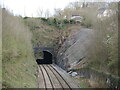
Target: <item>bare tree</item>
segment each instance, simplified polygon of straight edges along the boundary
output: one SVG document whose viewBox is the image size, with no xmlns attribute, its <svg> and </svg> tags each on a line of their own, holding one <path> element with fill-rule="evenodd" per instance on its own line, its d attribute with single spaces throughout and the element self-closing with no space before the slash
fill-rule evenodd
<svg viewBox="0 0 120 90">
<path fill-rule="evenodd" d="M 63 16 L 66 16 L 66 19 L 70 19 L 72 11 L 74 11 L 70 8 L 66 7 L 63 12 Z"/>
<path fill-rule="evenodd" d="M 50 17 L 50 13 L 48 8 L 45 12 L 45 16 L 46 18 Z"/>
<path fill-rule="evenodd" d="M 40 9 L 40 7 L 37 11 L 38 16 L 42 17 L 43 15 L 43 9 Z"/>
<path fill-rule="evenodd" d="M 68 7 L 69 7 L 75 10 L 79 10 L 80 9 L 82 4 L 80 4 L 82 3 L 77 1 L 75 2 L 69 3 Z"/>
<path fill-rule="evenodd" d="M 61 18 L 62 18 L 62 13 L 63 11 L 59 8 L 55 9 L 54 8 L 55 13 L 54 17 Z"/>
</svg>

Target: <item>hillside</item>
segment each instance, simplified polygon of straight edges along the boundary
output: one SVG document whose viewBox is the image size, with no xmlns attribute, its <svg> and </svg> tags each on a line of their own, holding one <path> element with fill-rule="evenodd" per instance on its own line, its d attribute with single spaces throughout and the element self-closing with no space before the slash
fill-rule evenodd
<svg viewBox="0 0 120 90">
<path fill-rule="evenodd" d="M 25 18 L 27 19 L 23 19 L 25 24 L 25 26 L 26 24 L 32 33 L 32 41 L 33 47 L 44 46 L 53 46 L 53 43 L 54 41 L 58 36 L 57 28 L 53 27 L 52 27 L 48 25 L 39 18 Z"/>
<path fill-rule="evenodd" d="M 81 82 L 82 81 L 86 83 L 79 84 L 86 88 L 87 87 L 111 87 L 118 87 L 120 78 L 119 79 L 118 68 L 118 16 L 117 5 L 116 3 L 112 3 L 108 8 L 109 9 L 112 11 L 112 15 L 111 13 L 110 16 L 102 16 L 99 18 L 97 14 L 98 12 L 97 8 L 93 6 L 89 7 L 82 8 L 80 9 L 84 11 L 80 13 L 79 14 L 84 17 L 84 19 L 81 24 L 82 25 L 87 28 L 78 29 L 78 31 L 72 35 L 69 35 L 69 36 L 58 51 L 57 56 L 56 63 L 65 70 L 69 72 L 71 72 L 75 71 L 79 73 L 79 77 L 76 79 L 81 80 L 78 82 Z M 88 83 L 88 86 L 85 84 Z"/>
<path fill-rule="evenodd" d="M 63 23 L 64 27 L 60 28 L 53 23 L 55 22 L 51 22 L 53 25 L 50 25 L 49 22 L 44 22 L 46 21 L 41 20 L 41 18 L 25 18 L 14 16 L 9 12 L 3 9 L 2 13 L 6 18 L 3 17 L 3 41 L 3 58 L 2 73 L 3 79 L 2 83 L 3 87 L 12 88 L 16 88 L 20 87 L 27 88 L 36 88 L 37 86 L 37 66 L 35 60 L 33 49 L 35 47 L 43 46 L 58 47 L 64 42 L 60 43 L 58 42 L 61 42 L 61 38 L 58 38 L 62 35 L 64 38 L 65 39 L 69 35 L 70 31 L 76 28 L 80 28 L 79 25 L 69 24 L 66 25 L 64 24 Z M 7 22 L 10 21 L 11 21 L 11 23 Z M 55 19 L 50 19 L 53 20 Z M 62 34 L 61 32 L 62 30 Z"/>
<path fill-rule="evenodd" d="M 31 34 L 26 26 L 22 23 L 22 19 L 20 17 L 14 16 L 9 12 L 4 9 L 2 9 L 2 11 L 0 13 L 2 13 L 3 18 L 2 19 L 2 29 L 3 27 L 2 34 L 2 38 L 3 36 L 2 43 L 3 47 L 2 48 L 2 84 L 4 88 L 36 88 L 37 86 L 37 80 L 36 76 L 37 70 L 35 59 L 33 53 L 31 41 Z"/>
<path fill-rule="evenodd" d="M 0 80 L 4 88 L 37 88 L 39 83 L 38 82 L 43 80 L 38 74 L 42 74 L 44 79 L 43 73 L 37 73 L 45 69 L 42 69 L 40 71 L 35 59 L 37 58 L 45 57 L 41 51 L 45 50 L 45 48 L 52 49 L 52 54 L 49 49 L 48 52 L 51 56 L 47 56 L 52 58 L 53 63 L 60 67 L 73 78 L 80 87 L 85 88 L 119 88 L 120 78 L 118 74 L 118 16 L 119 11 L 117 7 L 117 3 L 109 3 L 107 6 L 99 2 L 100 6 L 96 3 L 85 3 L 75 2 L 71 3 L 63 9 L 55 9 L 55 15 L 48 17 L 47 16 L 43 17 L 29 17 L 15 16 L 11 13 L 5 9 L 0 10 L 0 16 L 4 17 L 0 19 L 0 25 L 2 25 L 2 35 L 0 45 L 0 51 L 2 51 L 0 54 L 0 58 L 2 62 L 2 70 L 0 70 L 0 76 L 3 76 Z M 49 73 L 46 72 L 47 76 L 50 81 Z M 100 13 L 99 11 L 104 9 L 105 10 Z M 75 77 L 71 75 L 77 73 Z M 53 58 L 51 57 L 53 53 Z M 53 75 L 51 73 L 51 78 Z M 82 7 L 78 7 L 82 5 Z M 76 18 L 79 17 L 79 19 Z M 38 55 L 33 55 L 36 54 Z M 41 59 L 44 60 L 46 59 Z"/>
<path fill-rule="evenodd" d="M 42 46 L 46 47 L 44 46 L 53 47 L 54 49 L 58 49 L 56 51 L 59 49 L 65 40 L 69 35 L 71 31 L 72 29 L 72 31 L 76 31 L 79 28 L 81 28 L 80 24 L 68 23 L 64 22 L 67 20 L 65 19 L 61 19 L 61 20 L 56 18 L 52 18 L 52 17 L 47 19 L 45 18 L 33 18 L 27 17 L 23 19 L 24 22 L 28 27 L 32 33 L 32 40 L 33 48 L 41 46 Z"/>
</svg>

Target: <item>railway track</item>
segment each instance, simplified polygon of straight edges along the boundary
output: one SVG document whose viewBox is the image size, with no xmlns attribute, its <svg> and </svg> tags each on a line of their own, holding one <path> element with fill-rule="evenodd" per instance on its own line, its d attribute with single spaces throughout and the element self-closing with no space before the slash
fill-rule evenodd
<svg viewBox="0 0 120 90">
<path fill-rule="evenodd" d="M 60 70 L 61 69 L 57 67 L 54 65 L 51 64 L 47 65 L 39 65 L 38 69 L 39 67 L 39 71 L 38 80 L 39 86 L 38 84 L 39 88 L 44 88 L 46 90 L 49 88 L 53 88 L 51 89 L 54 90 L 58 88 L 60 88 L 60 90 L 66 90 L 64 89 L 72 90 L 72 88 L 77 88 L 79 87 L 73 84 L 75 83 L 72 83 L 72 79 L 70 82 L 70 79 L 67 78 L 70 76 L 66 76 L 63 72 L 64 71 Z"/>
</svg>

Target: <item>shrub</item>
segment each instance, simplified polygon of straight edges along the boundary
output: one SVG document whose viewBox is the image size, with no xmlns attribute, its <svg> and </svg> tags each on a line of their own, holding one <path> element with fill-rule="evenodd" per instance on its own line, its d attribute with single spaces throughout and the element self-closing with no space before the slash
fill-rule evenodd
<svg viewBox="0 0 120 90">
<path fill-rule="evenodd" d="M 69 23 L 69 20 L 65 19 L 64 18 L 64 23 L 67 24 Z"/>
<path fill-rule="evenodd" d="M 46 22 L 48 21 L 48 17 L 46 20 L 46 18 L 42 18 L 40 19 Z"/>
<path fill-rule="evenodd" d="M 28 19 L 30 17 L 25 17 L 22 19 Z"/>
<path fill-rule="evenodd" d="M 75 24 L 76 23 L 74 19 L 73 21 L 71 18 L 70 23 L 71 24 Z"/>
</svg>

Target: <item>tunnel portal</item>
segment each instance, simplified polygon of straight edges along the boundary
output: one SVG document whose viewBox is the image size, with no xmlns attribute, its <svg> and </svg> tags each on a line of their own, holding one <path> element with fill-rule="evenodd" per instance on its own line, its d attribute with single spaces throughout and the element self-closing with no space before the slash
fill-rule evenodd
<svg viewBox="0 0 120 90">
<path fill-rule="evenodd" d="M 52 61 L 53 57 L 52 53 L 51 53 L 48 51 L 43 51 L 43 59 L 36 59 L 37 64 L 52 64 Z"/>
</svg>

